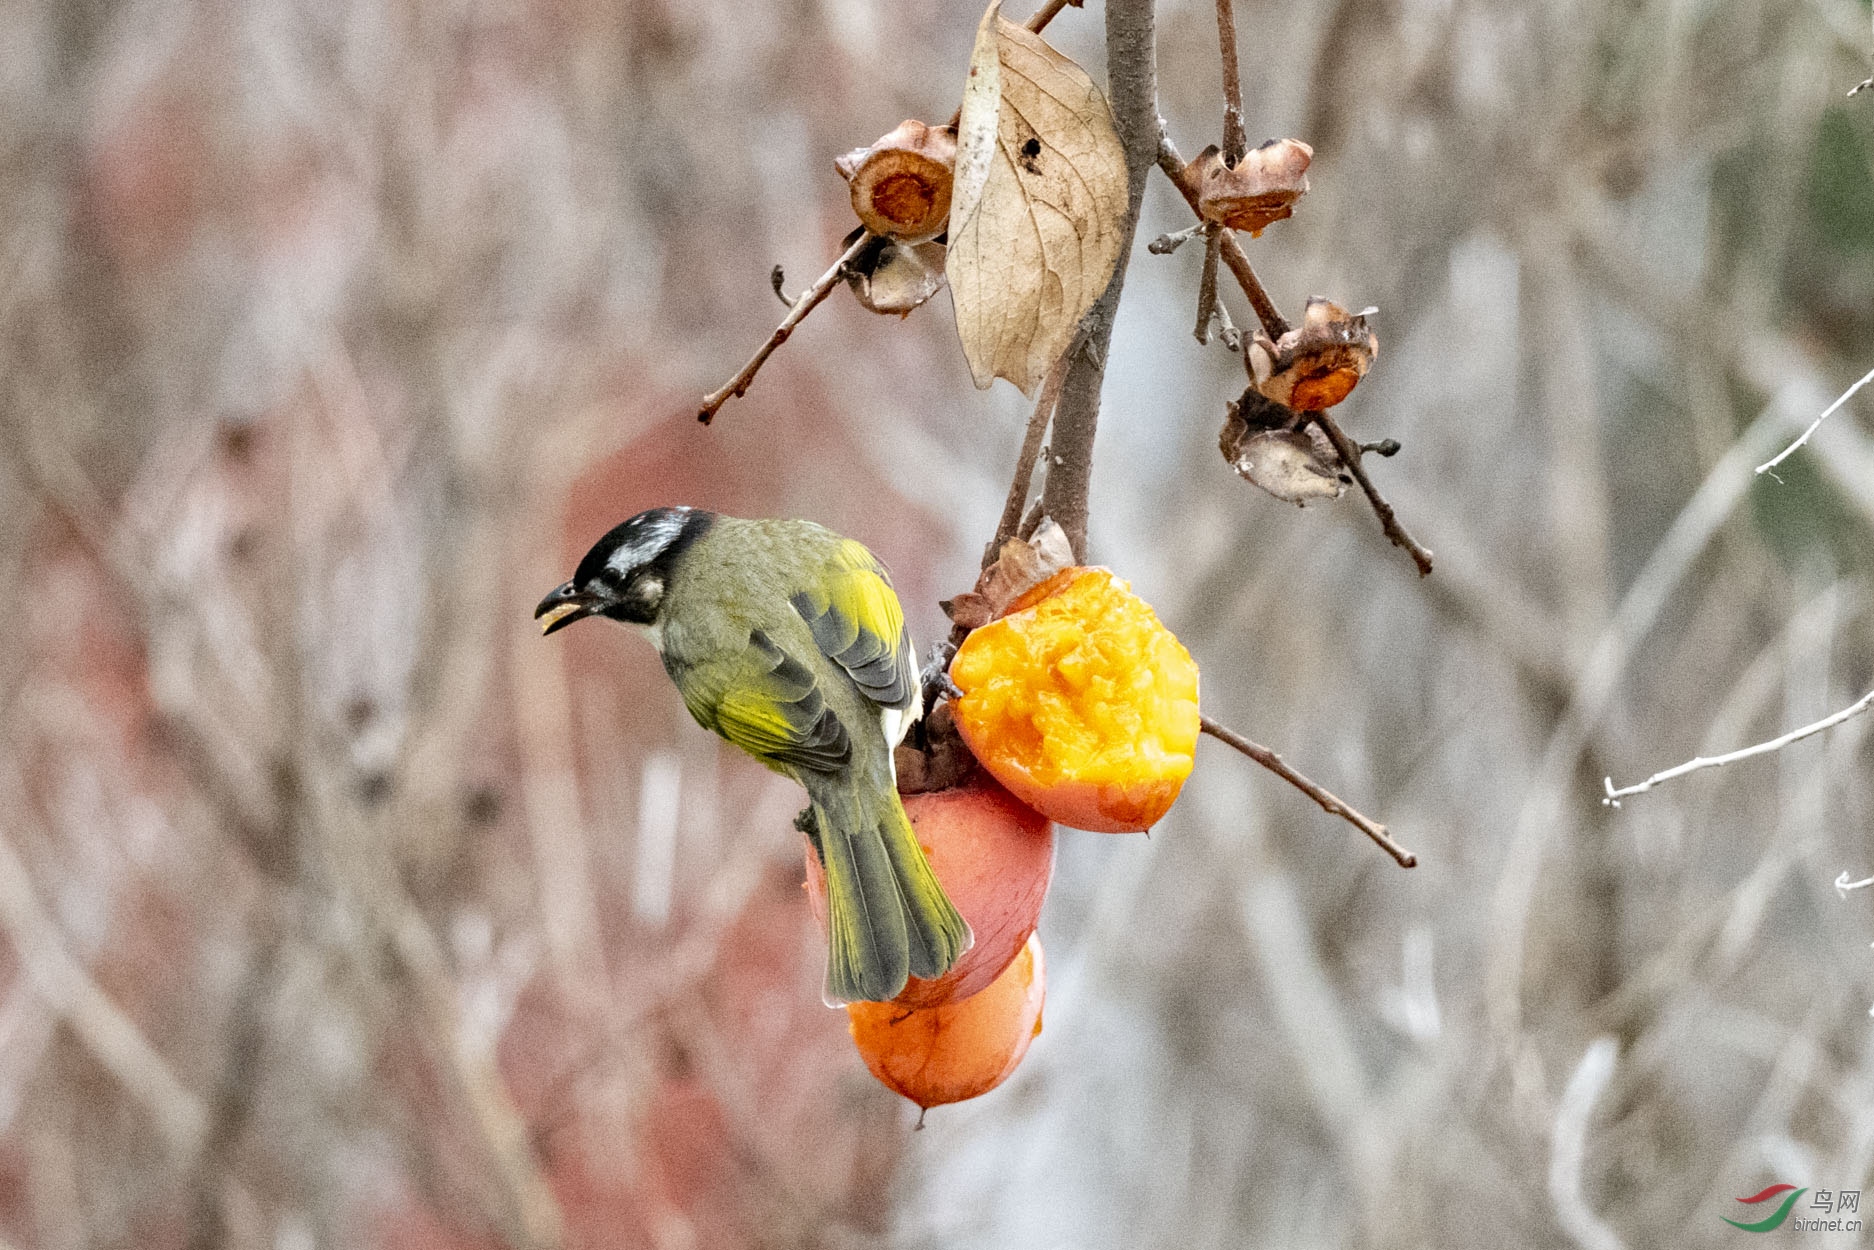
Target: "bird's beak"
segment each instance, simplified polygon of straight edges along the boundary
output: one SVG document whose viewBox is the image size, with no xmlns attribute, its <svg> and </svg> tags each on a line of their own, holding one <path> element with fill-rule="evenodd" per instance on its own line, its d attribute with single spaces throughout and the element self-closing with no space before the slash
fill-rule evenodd
<svg viewBox="0 0 1874 1250">
<path fill-rule="evenodd" d="M 534 615 L 541 622 L 543 637 L 567 625 L 600 611 L 605 606 L 599 597 L 581 592 L 569 581 L 554 589 L 537 606 Z"/>
</svg>

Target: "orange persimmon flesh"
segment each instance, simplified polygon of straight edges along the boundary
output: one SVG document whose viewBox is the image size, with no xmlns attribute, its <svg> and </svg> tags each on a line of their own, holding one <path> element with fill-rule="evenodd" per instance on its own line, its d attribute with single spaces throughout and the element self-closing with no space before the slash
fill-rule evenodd
<svg viewBox="0 0 1874 1250">
<path fill-rule="evenodd" d="M 1192 768 L 1199 727 L 1197 667 L 1186 649 L 1126 583 L 1103 568 L 1073 568 L 1057 574 L 1016 601 L 1012 612 L 971 632 L 956 654 L 949 673 L 961 693 L 955 717 L 963 738 L 978 760 L 1003 786 L 1042 815 L 1076 828 L 1114 833 L 1147 829 L 1167 812 Z"/>
<path fill-rule="evenodd" d="M 1039 938 L 1031 934 L 1021 951 L 994 981 L 976 994 L 933 1007 L 915 1008 L 884 1002 L 847 1003 L 851 1035 L 866 1066 L 881 1083 L 924 1108 L 965 1100 L 992 1090 L 1014 1072 L 1041 1029 L 1045 991 L 1044 958 Z"/>
</svg>

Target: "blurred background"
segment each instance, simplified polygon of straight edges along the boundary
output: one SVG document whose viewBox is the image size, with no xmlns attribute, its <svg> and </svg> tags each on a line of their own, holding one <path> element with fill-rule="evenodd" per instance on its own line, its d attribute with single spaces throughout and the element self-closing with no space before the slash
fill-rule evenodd
<svg viewBox="0 0 1874 1250">
<path fill-rule="evenodd" d="M 1741 1196 L 1776 1181 L 1841 1192 L 1874 1188 L 1874 892 L 1838 896 L 1833 880 L 1874 874 L 1872 715 L 1785 750 L 1603 808 L 1600 789 L 1814 720 L 1874 687 L 1874 403 L 1855 399 L 1771 479 L 1750 473 L 1874 363 L 1874 97 L 1843 98 L 1870 68 L 1864 0 L 1238 0 L 1250 131 L 1314 144 L 1313 193 L 1249 252 L 1291 317 L 1309 294 L 1379 309 L 1380 361 L 1339 415 L 1355 437 L 1405 444 L 1372 472 L 1439 566 L 1422 582 L 1357 496 L 1297 511 L 1232 476 L 1214 443 L 1241 364 L 1190 337 L 1199 255 L 1135 256 L 1112 356 L 1094 485 L 1093 555 L 1128 576 L 1199 658 L 1207 708 L 1390 826 L 1422 863 L 1409 873 L 1248 761 L 1206 739 L 1182 802 L 1151 838 L 1064 833 L 1043 931 L 1051 974 L 1046 1030 L 1009 1083 L 910 1132 L 915 1110 L 871 1081 L 819 994 L 821 946 L 801 899 L 796 791 L 694 728 L 647 646 L 596 626 L 541 642 L 529 609 L 615 520 L 662 502 L 814 518 L 866 541 L 892 565 L 916 634 L 934 639 L 994 525 L 1027 406 L 1009 387 L 972 389 L 943 296 L 900 323 L 836 293 L 708 430 L 692 414 L 779 319 L 769 267 L 810 282 L 853 223 L 832 159 L 906 119 L 949 116 L 980 8 L 963 0 L 555 0 L 413 4 L 366 0 L 5 0 L 0 57 L 0 831 L 0 1244 L 25 1250 L 383 1247 L 1617 1247 L 1718 1245 Z M 1187 157 L 1220 135 L 1215 13 L 1205 0 L 1164 0 L 1159 27 L 1161 108 Z M 1100 4 L 1060 16 L 1048 37 L 1102 76 Z M 1185 207 L 1155 173 L 1139 242 L 1187 223 Z"/>
</svg>

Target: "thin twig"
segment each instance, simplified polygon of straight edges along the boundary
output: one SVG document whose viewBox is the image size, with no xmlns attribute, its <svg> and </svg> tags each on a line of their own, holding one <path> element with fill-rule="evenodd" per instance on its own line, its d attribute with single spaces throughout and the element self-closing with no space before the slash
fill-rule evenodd
<svg viewBox="0 0 1874 1250">
<path fill-rule="evenodd" d="M 708 425 L 720 409 L 730 398 L 744 395 L 756 374 L 773 352 L 781 346 L 806 316 L 825 299 L 844 276 L 846 268 L 873 239 L 871 232 L 863 232 L 829 269 L 793 303 L 791 310 L 773 333 L 734 377 L 722 388 L 705 396 L 697 420 Z"/>
<path fill-rule="evenodd" d="M 1225 105 L 1222 153 L 1226 165 L 1233 169 L 1247 153 L 1247 139 L 1243 119 L 1243 107 L 1232 0 L 1216 0 Z"/>
<path fill-rule="evenodd" d="M 1260 282 L 1233 231 L 1224 231 L 1220 258 L 1232 270 L 1269 338 L 1278 339 L 1290 329 L 1289 324 L 1280 313 Z M 1185 162 L 1167 134 L 1161 128 L 1156 163 L 1182 195 L 1194 213 L 1198 212 L 1200 193 L 1195 178 L 1189 175 Z"/>
<path fill-rule="evenodd" d="M 1170 255 L 1185 243 L 1206 233 L 1208 222 L 1200 221 L 1183 229 L 1162 234 L 1147 245 L 1147 251 L 1155 255 Z"/>
<path fill-rule="evenodd" d="M 1194 335 L 1199 345 L 1207 345 L 1209 340 L 1209 327 L 1216 309 L 1220 307 L 1217 291 L 1217 271 L 1223 233 L 1223 227 L 1213 225 L 1206 231 L 1206 248 L 1202 265 L 1198 298 L 1198 309 Z M 1221 0 L 1227 6 L 1228 0 Z"/>
<path fill-rule="evenodd" d="M 782 264 L 777 263 L 773 267 L 770 275 L 771 287 L 775 295 L 783 304 L 791 309 L 796 301 L 792 298 L 787 296 L 783 289 L 785 281 L 785 270 Z"/>
<path fill-rule="evenodd" d="M 994 537 L 985 551 L 982 567 L 986 570 L 996 559 L 1004 543 L 1016 534 L 1023 518 L 1023 508 L 1031 488 L 1035 465 L 1039 456 L 1043 439 L 1059 398 L 1072 351 L 1071 346 L 1049 371 L 1027 428 L 1018 456 L 1008 495 Z"/>
<path fill-rule="evenodd" d="M 1283 761 L 1278 754 L 1206 716 L 1199 719 L 1202 730 L 1247 756 L 1299 789 L 1329 814 L 1341 817 L 1359 829 L 1404 868 L 1416 867 L 1416 856 L 1393 840 L 1385 826 L 1370 819 Z"/>
<path fill-rule="evenodd" d="M 1393 509 L 1365 472 L 1361 462 L 1361 448 L 1339 428 L 1326 411 L 1308 413 L 1309 418 L 1327 434 L 1341 459 L 1362 489 L 1381 523 L 1384 531 L 1393 544 L 1402 548 L 1411 556 L 1422 578 L 1433 571 L 1433 553 L 1414 539 L 1399 522 Z"/>
<path fill-rule="evenodd" d="M 1621 798 L 1647 791 L 1662 783 L 1705 769 L 1718 767 L 1779 750 L 1786 746 L 1839 725 L 1874 706 L 1874 689 L 1870 691 L 1855 703 L 1817 722 L 1791 731 L 1777 738 L 1716 757 L 1698 757 L 1632 786 L 1616 789 L 1609 778 L 1604 778 L 1604 805 L 1619 808 Z"/>
<path fill-rule="evenodd" d="M 1846 403 L 1855 393 L 1874 379 L 1874 369 L 1870 371 L 1851 386 L 1814 420 L 1796 440 L 1771 460 L 1757 466 L 1754 472 L 1759 475 L 1768 472 L 1804 445 L 1826 419 Z"/>
</svg>

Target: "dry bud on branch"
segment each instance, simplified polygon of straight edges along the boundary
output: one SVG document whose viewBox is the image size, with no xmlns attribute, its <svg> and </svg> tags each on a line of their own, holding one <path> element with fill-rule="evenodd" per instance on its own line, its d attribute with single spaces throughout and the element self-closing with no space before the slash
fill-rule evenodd
<svg viewBox="0 0 1874 1250">
<path fill-rule="evenodd" d="M 1371 309 L 1353 315 L 1328 300 L 1317 297 L 1309 299 L 1302 325 L 1273 341 L 1259 331 L 1249 350 L 1248 361 L 1255 379 L 1254 388 L 1267 398 L 1300 412 L 1320 411 L 1342 402 L 1369 369 L 1377 355 L 1377 338 L 1365 320 Z"/>
<path fill-rule="evenodd" d="M 956 132 L 952 127 L 932 127 L 918 120 L 908 120 L 870 146 L 855 150 L 835 159 L 835 169 L 849 182 L 852 206 L 865 227 L 874 233 L 909 242 L 931 239 L 944 231 L 949 215 L 957 145 Z"/>
<path fill-rule="evenodd" d="M 1246 230 L 1254 237 L 1273 222 L 1292 216 L 1294 202 L 1309 190 L 1307 171 L 1312 159 L 1312 147 L 1295 139 L 1269 139 L 1232 166 L 1215 145 L 1208 146 L 1187 169 L 1199 189 L 1198 211 L 1205 219 L 1236 230 Z"/>
</svg>

